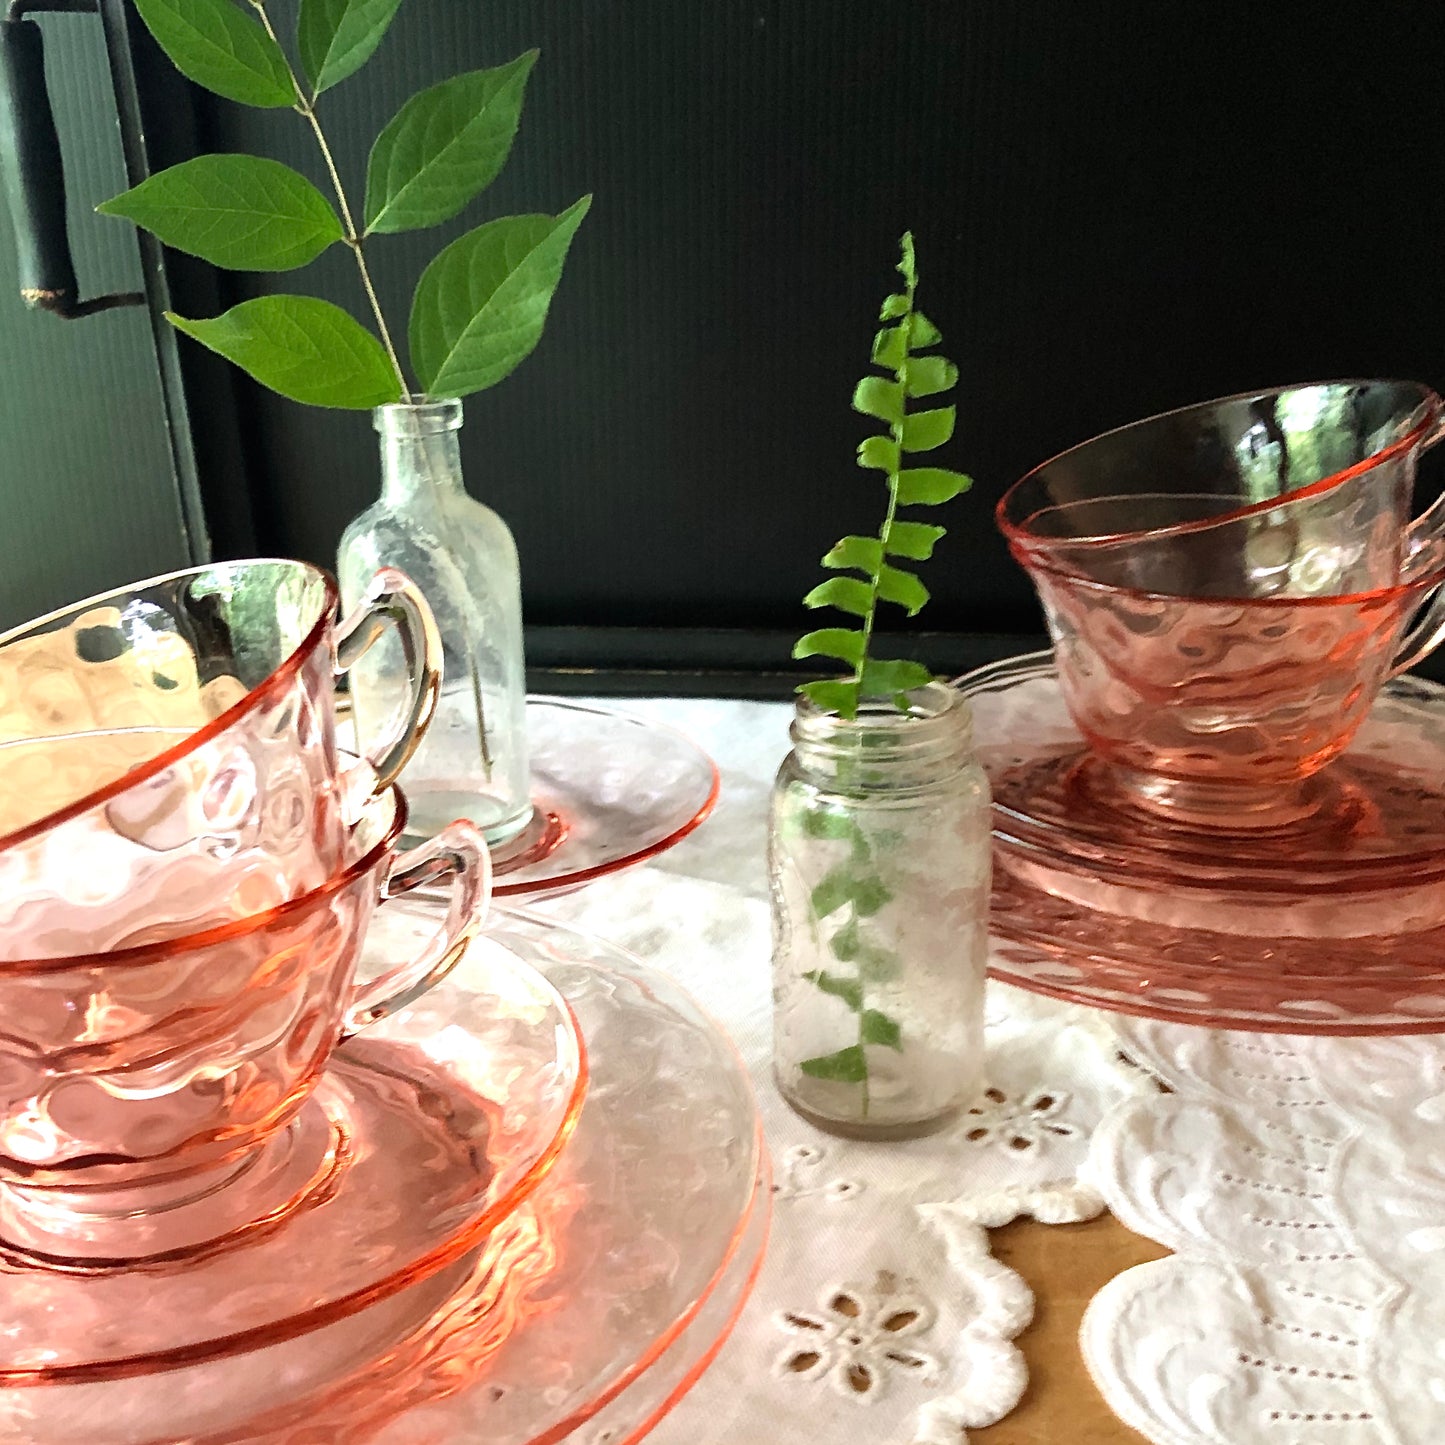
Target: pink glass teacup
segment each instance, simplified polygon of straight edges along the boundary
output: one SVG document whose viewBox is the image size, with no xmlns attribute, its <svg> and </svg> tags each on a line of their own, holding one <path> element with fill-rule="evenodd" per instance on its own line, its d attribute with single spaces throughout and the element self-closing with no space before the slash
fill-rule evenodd
<svg viewBox="0 0 1445 1445">
<path fill-rule="evenodd" d="M 384 568 L 358 612 L 341 624 L 335 582 L 304 563 L 262 560 L 224 563 L 141 582 L 85 601 L 0 636 L 0 960 L 57 951 L 45 942 L 62 917 L 68 951 L 113 947 L 129 938 L 134 917 L 148 916 L 151 939 L 255 914 L 316 887 L 336 872 L 360 806 L 400 771 L 430 720 L 438 691 L 441 646 L 425 600 L 402 574 Z M 368 761 L 343 761 L 336 748 L 335 681 L 389 624 L 397 625 L 413 679 L 410 698 Z M 151 894 L 166 906 L 141 908 Z"/>
<path fill-rule="evenodd" d="M 1411 520 L 1419 455 L 1443 436 L 1441 398 L 1419 383 L 1373 380 L 1311 384 L 1225 398 L 1139 421 L 1075 446 L 1037 467 L 1009 489 L 997 506 L 997 521 L 1017 559 L 1027 568 L 1035 564 L 1138 590 L 1202 597 L 1324 596 L 1371 592 L 1431 571 L 1441 563 L 1445 507 Z"/>
<path fill-rule="evenodd" d="M 1410 521 L 1417 457 L 1443 435 L 1441 399 L 1417 383 L 1348 381 L 1228 398 L 1133 424 L 1080 445 L 1037 468 L 1004 494 L 996 515 L 1012 551 L 1034 582 L 1049 625 L 1063 697 L 1099 764 L 1084 775 L 1102 803 L 1159 812 L 1186 826 L 1279 829 L 1312 816 L 1320 798 L 1310 781 L 1348 746 L 1385 680 L 1421 661 L 1445 636 L 1445 505 Z"/>
<path fill-rule="evenodd" d="M 351 835 L 345 867 L 319 888 L 257 916 L 188 936 L 116 952 L 0 963 L 0 1239 L 48 1255 L 130 1257 L 181 1247 L 254 1223 L 312 1186 L 338 1145 L 324 1119 L 310 1120 L 303 1109 L 334 1047 L 352 1033 L 402 1007 L 447 974 L 480 927 L 490 895 L 490 862 L 480 833 L 460 820 L 415 850 L 395 852 L 407 818 L 404 800 L 393 786 L 370 800 Z M 375 906 L 423 885 L 449 886 L 449 911 L 435 936 L 381 976 L 359 985 L 353 975 Z"/>
</svg>

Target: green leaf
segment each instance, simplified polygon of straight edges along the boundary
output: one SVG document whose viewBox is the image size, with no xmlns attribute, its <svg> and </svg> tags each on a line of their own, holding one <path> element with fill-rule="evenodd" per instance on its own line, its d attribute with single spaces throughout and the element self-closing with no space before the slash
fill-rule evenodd
<svg viewBox="0 0 1445 1445">
<path fill-rule="evenodd" d="M 305 265 L 343 236 L 342 225 L 328 201 L 308 179 L 278 161 L 245 155 L 217 154 L 201 156 L 154 174 L 139 185 L 99 205 L 99 212 L 129 219 L 157 236 L 164 244 L 228 269 L 276 272 Z"/>
<path fill-rule="evenodd" d="M 911 319 L 911 330 L 910 345 L 912 349 L 919 349 L 942 342 L 942 334 L 923 313 L 915 311 Z"/>
<path fill-rule="evenodd" d="M 519 121 L 527 79 L 538 55 L 533 49 L 506 66 L 462 74 L 423 91 L 407 102 L 377 138 L 368 162 L 364 210 L 366 233 L 403 231 L 434 225 L 455 215 L 496 177 L 507 159 Z"/>
<path fill-rule="evenodd" d="M 894 520 L 889 530 L 886 548 L 889 555 L 909 558 L 915 560 L 926 560 L 931 556 L 936 542 L 947 533 L 945 527 L 918 522 Z"/>
<path fill-rule="evenodd" d="M 862 670 L 861 691 L 865 696 L 879 697 L 902 693 L 927 685 L 933 681 L 933 675 L 926 666 L 908 660 L 869 659 Z"/>
<path fill-rule="evenodd" d="M 897 382 L 874 376 L 862 378 L 855 389 L 852 404 L 855 411 L 878 418 L 889 423 L 896 423 L 902 420 L 904 410 L 903 389 Z"/>
<path fill-rule="evenodd" d="M 829 941 L 829 948 L 835 958 L 842 962 L 849 962 L 857 958 L 862 942 L 858 921 L 851 919 L 833 934 Z"/>
<path fill-rule="evenodd" d="M 792 651 L 793 659 L 801 659 L 813 656 L 825 656 L 842 661 L 856 669 L 861 662 L 863 649 L 863 638 L 860 632 L 844 628 L 825 628 L 806 633 L 795 645 Z"/>
<path fill-rule="evenodd" d="M 859 836 L 859 827 L 846 810 L 837 807 L 819 806 L 806 813 L 803 820 L 803 830 L 810 837 L 821 839 L 855 841 Z"/>
<path fill-rule="evenodd" d="M 811 608 L 830 606 L 859 617 L 866 617 L 872 601 L 871 588 L 863 582 L 853 578 L 835 577 L 827 580 L 812 589 L 803 599 L 804 606 Z"/>
<path fill-rule="evenodd" d="M 401 0 L 301 0 L 298 17 L 297 40 L 302 67 L 316 95 L 350 76 L 371 57 L 391 23 Z"/>
<path fill-rule="evenodd" d="M 807 1076 L 823 1080 L 848 1083 L 861 1083 L 867 1076 L 867 1067 L 862 1048 L 856 1044 L 832 1054 L 804 1060 L 799 1065 L 800 1071 Z"/>
<path fill-rule="evenodd" d="M 875 364 L 891 368 L 896 370 L 907 357 L 906 325 L 881 329 L 876 333 L 870 358 Z"/>
<path fill-rule="evenodd" d="M 880 878 L 873 876 L 854 876 L 851 880 L 852 885 L 850 898 L 856 915 L 861 918 L 873 916 L 894 897 Z"/>
<path fill-rule="evenodd" d="M 480 226 L 446 247 L 425 270 L 417 286 L 411 315 L 410 342 L 412 362 L 426 393 L 433 398 L 460 397 L 493 385 L 505 378 L 538 345 L 572 240 L 591 204 L 588 195 L 556 218 L 543 215 L 505 217 Z"/>
<path fill-rule="evenodd" d="M 820 919 L 826 918 L 849 903 L 853 896 L 856 881 L 848 865 L 841 865 L 830 870 L 811 890 L 810 901 L 814 914 Z"/>
<path fill-rule="evenodd" d="M 970 476 L 952 470 L 940 468 L 912 468 L 898 472 L 897 500 L 900 505 L 941 504 L 968 490 L 973 485 Z"/>
<path fill-rule="evenodd" d="M 902 294 L 892 294 L 885 299 L 881 306 L 879 316 L 880 320 L 893 320 L 906 315 L 909 310 L 909 301 L 907 296 Z"/>
<path fill-rule="evenodd" d="M 825 971 L 814 971 L 802 975 L 809 981 L 815 984 L 822 992 L 840 999 L 856 1013 L 862 1007 L 862 988 L 858 980 L 832 974 Z"/>
<path fill-rule="evenodd" d="M 863 1010 L 860 1020 L 860 1038 L 863 1044 L 883 1046 L 901 1051 L 902 1047 L 900 1026 L 896 1021 L 879 1011 L 872 1009 Z"/>
<path fill-rule="evenodd" d="M 871 576 L 882 563 L 883 557 L 882 543 L 879 539 L 856 536 L 846 536 L 833 546 L 821 559 L 821 565 L 836 570 L 855 568 Z"/>
<path fill-rule="evenodd" d="M 900 458 L 899 445 L 890 438 L 875 436 L 865 439 L 859 446 L 857 456 L 858 464 L 865 468 L 872 468 L 891 473 L 898 469 Z"/>
<path fill-rule="evenodd" d="M 958 373 L 956 365 L 943 357 L 934 356 L 912 358 L 908 364 L 906 387 L 908 397 L 923 397 L 947 391 L 957 383 Z"/>
<path fill-rule="evenodd" d="M 230 0 L 136 0 L 136 7 L 148 30 L 179 71 L 192 81 L 228 99 L 262 108 L 294 106 L 298 99 L 284 55 L 265 29 Z"/>
<path fill-rule="evenodd" d="M 878 595 L 883 599 L 905 607 L 909 616 L 915 615 L 928 602 L 930 594 L 922 582 L 913 574 L 885 564 L 878 575 Z"/>
<path fill-rule="evenodd" d="M 895 955 L 861 937 L 856 964 L 861 978 L 871 982 L 887 983 L 894 980 L 901 974 L 901 966 Z"/>
<path fill-rule="evenodd" d="M 900 239 L 901 256 L 896 268 L 903 277 L 910 290 L 917 288 L 917 274 L 914 242 L 911 232 L 905 232 Z"/>
<path fill-rule="evenodd" d="M 857 715 L 858 687 L 856 682 L 846 680 L 826 679 L 802 684 L 798 690 L 823 710 L 850 719 Z"/>
<path fill-rule="evenodd" d="M 167 312 L 167 318 L 177 328 L 248 372 L 260 383 L 288 398 L 312 405 L 363 410 L 401 399 L 401 386 L 379 341 L 344 311 L 328 302 L 304 296 L 270 295 L 242 303 L 217 318 L 192 321 Z"/>
<path fill-rule="evenodd" d="M 952 437 L 955 421 L 956 407 L 951 406 L 912 414 L 906 418 L 903 425 L 902 447 L 909 452 L 919 452 L 931 450 L 946 443 Z"/>
</svg>

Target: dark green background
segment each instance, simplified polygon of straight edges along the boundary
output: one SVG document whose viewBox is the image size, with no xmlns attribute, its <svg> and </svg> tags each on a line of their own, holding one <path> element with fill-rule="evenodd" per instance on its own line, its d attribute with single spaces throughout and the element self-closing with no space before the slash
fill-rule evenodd
<svg viewBox="0 0 1445 1445">
<path fill-rule="evenodd" d="M 464 460 L 470 488 L 511 522 L 522 554 L 527 615 L 543 647 L 604 661 L 623 627 L 648 629 L 640 654 L 665 660 L 678 629 L 760 629 L 762 640 L 708 645 L 759 664 L 806 623 L 797 600 L 818 577 L 816 558 L 838 533 L 877 525 L 877 481 L 850 464 L 867 424 L 848 410 L 902 228 L 916 232 L 927 308 L 962 370 L 959 434 L 946 459 L 978 477 L 977 490 L 948 508 L 949 536 L 924 574 L 935 594 L 928 625 L 955 634 L 1030 634 L 1040 625 L 1029 588 L 994 535 L 990 506 L 1010 480 L 1057 449 L 1140 415 L 1222 393 L 1289 380 L 1382 373 L 1445 383 L 1445 212 L 1437 171 L 1445 140 L 1445 47 L 1435 5 L 1071 3 L 1067 0 L 919 0 L 906 8 L 826 0 L 407 0 L 377 60 L 323 98 L 323 116 L 358 202 L 369 141 L 411 91 L 452 73 L 541 48 L 513 161 L 483 198 L 443 231 L 377 239 L 371 250 L 393 329 L 404 332 L 411 284 L 441 243 L 494 214 L 560 209 L 586 190 L 595 193 L 539 350 L 510 381 L 467 402 Z M 169 542 L 159 501 L 140 361 L 97 358 L 108 318 L 66 327 L 12 306 L 0 313 L 6 351 L 28 355 L 4 403 L 5 609 L 26 611 L 39 583 L 142 570 Z M 243 455 L 206 459 L 202 477 L 218 552 L 273 551 L 329 562 L 342 527 L 376 492 L 376 451 L 366 416 L 305 410 L 209 370 L 193 379 L 189 410 L 198 438 L 238 421 Z M 174 131 L 175 150 L 261 148 L 322 179 L 306 129 L 295 115 L 252 112 L 195 92 L 193 116 L 172 105 L 152 126 Z M 308 270 L 266 285 L 315 291 L 365 315 L 349 258 L 339 248 Z M 181 307 L 215 310 L 215 276 L 193 267 L 173 275 Z M 121 223 L 86 218 L 82 251 L 127 249 Z M 66 115 L 66 144 L 101 146 L 108 119 Z M 73 175 L 77 214 L 106 192 L 107 177 L 91 163 Z M 222 302 L 254 293 L 252 282 L 221 277 Z"/>
</svg>

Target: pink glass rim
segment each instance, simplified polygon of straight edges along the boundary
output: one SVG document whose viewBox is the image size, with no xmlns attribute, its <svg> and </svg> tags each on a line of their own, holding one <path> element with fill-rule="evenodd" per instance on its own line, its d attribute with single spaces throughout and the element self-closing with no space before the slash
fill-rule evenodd
<svg viewBox="0 0 1445 1445">
<path fill-rule="evenodd" d="M 1424 383 L 1373 378 L 1348 378 L 1325 382 L 1308 382 L 1246 391 L 1158 413 L 1100 433 L 1062 451 L 1034 467 L 1007 488 L 995 507 L 995 523 L 1012 548 L 1048 550 L 1050 544 L 1077 545 L 1120 543 L 1187 535 L 1269 510 L 1282 504 L 1315 496 L 1421 446 L 1445 414 L 1445 401 Z M 1042 538 L 1028 530 L 1027 523 L 1016 523 L 1006 513 L 1015 494 L 1049 467 L 1099 441 L 1170 419 L 1256 398 L 1326 386 L 1373 385 L 1383 384 L 1415 389 L 1424 414 L 1420 422 L 1407 433 L 1361 461 L 1284 495 L 1230 509 L 1209 517 L 1146 530 L 1064 538 Z"/>
<path fill-rule="evenodd" d="M 311 574 L 323 584 L 323 602 L 318 616 L 302 641 L 265 679 L 220 715 L 188 734 L 185 739 L 75 801 L 0 838 L 0 850 L 22 843 L 74 818 L 155 775 L 227 729 L 250 711 L 288 687 L 323 637 L 339 610 L 340 596 L 338 584 L 329 572 L 312 564 L 289 559 L 249 558 L 183 569 L 130 583 L 70 604 L 0 633 L 0 650 L 46 624 L 101 605 L 114 598 L 221 568 L 259 565 L 285 567 Z"/>
<path fill-rule="evenodd" d="M 369 806 L 379 807 L 389 796 L 394 813 L 382 836 L 364 855 L 310 892 L 278 904 L 262 912 L 176 938 L 92 954 L 0 961 L 0 976 L 34 973 L 51 973 L 103 967 L 133 968 L 163 962 L 169 957 L 243 937 L 285 919 L 306 912 L 321 901 L 349 887 L 378 867 L 404 831 L 409 815 L 404 793 L 393 783 L 379 793 Z"/>
<path fill-rule="evenodd" d="M 1182 601 L 1204 606 L 1246 608 L 1290 608 L 1350 605 L 1358 606 L 1401 598 L 1413 593 L 1424 594 L 1445 584 L 1445 562 L 1429 573 L 1413 579 L 1365 592 L 1341 594 L 1253 597 L 1226 595 L 1193 596 L 1153 591 L 1106 582 L 1041 561 L 1034 553 L 1018 558 L 1027 573 L 1041 574 L 1062 584 L 1096 593 L 1129 597 L 1147 601 L 1176 604 Z"/>
</svg>

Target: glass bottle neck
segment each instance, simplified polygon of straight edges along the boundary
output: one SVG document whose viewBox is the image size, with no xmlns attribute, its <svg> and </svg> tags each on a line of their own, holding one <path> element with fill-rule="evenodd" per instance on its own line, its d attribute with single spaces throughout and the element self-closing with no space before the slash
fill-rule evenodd
<svg viewBox="0 0 1445 1445">
<path fill-rule="evenodd" d="M 376 408 L 372 416 L 380 440 L 383 502 L 396 505 L 433 495 L 462 494 L 464 490 L 458 436 L 463 411 L 459 401 L 398 403 Z"/>
<path fill-rule="evenodd" d="M 936 682 L 908 693 L 909 711 L 899 711 L 887 698 L 861 702 L 857 718 L 848 720 L 818 707 L 803 695 L 798 698 L 790 731 L 797 766 L 819 783 L 842 790 L 874 793 L 923 789 L 951 777 L 970 761 L 972 746 L 971 713 L 965 698 L 949 685 Z"/>
</svg>

